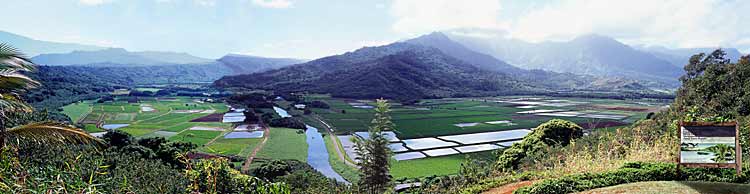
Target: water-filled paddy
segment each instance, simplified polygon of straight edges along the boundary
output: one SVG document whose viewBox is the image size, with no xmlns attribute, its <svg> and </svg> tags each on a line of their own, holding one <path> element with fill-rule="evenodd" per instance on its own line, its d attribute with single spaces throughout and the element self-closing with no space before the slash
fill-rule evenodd
<svg viewBox="0 0 750 194">
<path fill-rule="evenodd" d="M 481 145 L 476 145 L 466 146 L 456 147 L 455 149 L 462 153 L 468 153 L 484 151 L 492 150 L 496 149 L 498 149 L 503 148 L 497 145 L 491 144 L 479 144 Z"/>
<path fill-rule="evenodd" d="M 459 145 L 455 143 L 443 141 L 435 138 L 419 138 L 417 139 L 411 139 L 403 140 L 407 147 L 411 149 L 418 150 L 428 149 L 432 148 L 447 147 Z"/>
<path fill-rule="evenodd" d="M 461 135 L 443 136 L 438 137 L 438 138 L 446 140 L 458 142 L 462 144 L 473 144 L 491 142 L 502 141 L 507 140 L 520 139 L 527 135 L 532 130 L 524 129 L 515 129 L 517 130 L 512 130 L 493 132 L 478 133 Z"/>
<path fill-rule="evenodd" d="M 423 151 L 425 154 L 431 157 L 442 156 L 448 155 L 459 154 L 459 152 L 451 148 L 444 148 L 440 149 L 436 149 Z"/>
<path fill-rule="evenodd" d="M 239 132 L 231 132 L 225 135 L 224 138 L 232 139 L 235 138 L 262 138 L 264 134 L 264 131 L 255 131 L 251 132 L 241 131 Z"/>
<path fill-rule="evenodd" d="M 101 126 L 104 130 L 105 129 L 111 130 L 120 128 L 129 126 L 129 124 L 106 124 Z"/>
<path fill-rule="evenodd" d="M 392 157 L 395 159 L 399 161 L 406 160 L 411 160 L 416 159 L 423 158 L 427 157 L 425 155 L 419 152 L 408 152 L 404 153 L 396 154 Z"/>
</svg>

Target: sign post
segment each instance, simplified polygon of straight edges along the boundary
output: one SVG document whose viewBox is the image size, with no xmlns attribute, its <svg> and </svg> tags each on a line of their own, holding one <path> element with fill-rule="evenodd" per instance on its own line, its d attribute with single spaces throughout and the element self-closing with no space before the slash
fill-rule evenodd
<svg viewBox="0 0 750 194">
<path fill-rule="evenodd" d="M 678 168 L 683 167 L 720 168 L 735 168 L 738 175 L 741 174 L 742 155 L 739 140 L 739 126 L 737 122 L 680 122 L 678 127 L 680 139 L 680 152 L 678 162 Z"/>
</svg>

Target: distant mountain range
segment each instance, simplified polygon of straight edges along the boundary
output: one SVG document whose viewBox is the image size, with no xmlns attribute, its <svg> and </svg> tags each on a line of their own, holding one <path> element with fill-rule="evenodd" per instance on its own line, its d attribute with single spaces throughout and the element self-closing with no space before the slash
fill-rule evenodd
<svg viewBox="0 0 750 194">
<path fill-rule="evenodd" d="M 709 54 L 719 48 L 690 48 L 672 49 L 664 47 L 658 46 L 653 46 L 647 47 L 641 46 L 637 46 L 633 48 L 648 52 L 655 56 L 659 58 L 667 61 L 676 66 L 681 68 L 688 64 L 690 57 L 696 54 L 702 53 Z M 720 48 L 727 53 L 727 57 L 733 62 L 737 61 L 741 58 L 742 54 L 735 48 Z"/>
<path fill-rule="evenodd" d="M 433 33 L 416 38 L 379 47 L 365 47 L 352 52 L 322 58 L 305 63 L 270 71 L 251 74 L 225 77 L 215 82 L 217 87 L 236 87 L 290 92 L 305 91 L 327 93 L 340 97 L 363 98 L 374 98 L 381 97 L 401 99 L 453 97 L 540 93 L 561 90 L 595 90 L 624 91 L 647 90 L 658 83 L 621 78 L 605 78 L 587 75 L 579 75 L 568 73 L 559 73 L 541 70 L 526 70 L 511 65 L 492 56 L 469 49 L 441 33 Z"/>
<path fill-rule="evenodd" d="M 585 35 L 569 41 L 532 43 L 514 39 L 467 36 L 437 32 L 383 46 L 362 48 L 354 51 L 309 61 L 285 58 L 270 58 L 233 54 L 229 54 L 215 60 L 197 57 L 185 53 L 148 51 L 144 52 L 133 52 L 118 48 L 106 48 L 74 44 L 45 42 L 3 32 L 0 38 L 30 53 L 40 53 L 31 59 L 41 65 L 61 66 L 67 72 L 85 72 L 94 76 L 117 80 L 119 84 L 129 85 L 165 83 L 210 82 L 219 87 L 234 87 L 282 91 L 304 91 L 328 93 L 341 97 L 364 98 L 384 97 L 398 99 L 405 99 L 547 93 L 558 91 L 581 91 L 652 92 L 656 89 L 674 88 L 679 85 L 677 78 L 683 73 L 682 66 L 694 52 L 711 52 L 711 48 L 681 49 L 629 46 L 608 37 L 597 35 Z M 725 49 L 731 59 L 736 60 L 741 54 L 735 49 Z"/>
<path fill-rule="evenodd" d="M 485 70 L 447 55 L 435 48 L 400 42 L 378 47 L 367 47 L 343 54 L 326 57 L 305 63 L 266 72 L 235 76 L 228 76 L 216 81 L 215 85 L 221 87 L 239 87 L 290 92 L 299 91 L 305 91 L 327 93 L 340 97 L 365 98 L 377 98 L 381 97 L 404 100 L 411 99 L 445 97 L 468 95 L 489 95 L 527 93 L 534 89 L 530 86 L 512 79 L 508 75 Z"/>
<path fill-rule="evenodd" d="M 214 60 L 193 56 L 186 53 L 164 52 L 147 51 L 143 52 L 130 52 L 121 48 L 109 48 L 107 49 L 92 51 L 75 51 L 67 53 L 53 54 L 43 54 L 33 57 L 31 60 L 38 64 L 54 66 L 75 65 L 117 64 L 132 66 L 165 65 L 174 64 L 189 64 L 210 63 Z"/>
<path fill-rule="evenodd" d="M 105 77 L 117 80 L 121 80 L 118 83 L 129 85 L 179 83 L 212 82 L 224 76 L 253 73 L 274 69 L 302 62 L 301 60 L 278 58 L 267 58 L 250 56 L 234 55 L 223 56 L 219 60 L 193 64 L 170 64 L 166 63 L 150 64 L 136 64 L 104 63 L 98 63 L 79 65 L 53 66 L 76 72 L 83 72 L 101 77 Z"/>
<path fill-rule="evenodd" d="M 482 38 L 453 35 L 449 37 L 473 50 L 491 55 L 497 58 L 505 60 L 514 65 L 526 69 L 537 69 L 586 75 L 609 77 L 621 77 L 642 80 L 656 81 L 673 85 L 677 85 L 677 79 L 683 72 L 682 68 L 675 66 L 671 62 L 655 56 L 653 54 L 636 49 L 608 37 L 597 35 L 585 35 L 566 42 L 551 42 L 531 43 L 519 40 L 499 37 L 491 38 Z"/>
<path fill-rule="evenodd" d="M 222 66 L 231 70 L 231 75 L 244 74 L 267 71 L 270 70 L 277 69 L 294 64 L 302 63 L 306 61 L 304 60 L 288 58 L 270 58 L 254 56 L 237 54 L 228 54 L 217 60 L 216 61 Z"/>
<path fill-rule="evenodd" d="M 106 48 L 102 47 L 87 45 L 71 43 L 64 43 L 45 41 L 37 40 L 33 39 L 23 36 L 3 31 L 0 31 L 0 42 L 6 43 L 11 45 L 17 48 L 27 55 L 28 57 L 32 57 L 40 54 L 51 53 L 65 53 L 75 51 L 91 51 L 104 49 Z"/>
</svg>

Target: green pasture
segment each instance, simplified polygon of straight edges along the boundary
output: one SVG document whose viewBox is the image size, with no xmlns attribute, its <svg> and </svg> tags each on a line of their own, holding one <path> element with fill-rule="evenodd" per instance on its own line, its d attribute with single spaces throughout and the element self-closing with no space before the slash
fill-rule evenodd
<svg viewBox="0 0 750 194">
<path fill-rule="evenodd" d="M 299 129 L 279 128 L 271 128 L 269 138 L 264 146 L 256 156 L 258 158 L 262 158 L 278 160 L 289 159 L 295 159 L 301 161 L 307 161 L 308 147 L 306 140 L 306 135 L 303 133 L 298 133 Z"/>
</svg>

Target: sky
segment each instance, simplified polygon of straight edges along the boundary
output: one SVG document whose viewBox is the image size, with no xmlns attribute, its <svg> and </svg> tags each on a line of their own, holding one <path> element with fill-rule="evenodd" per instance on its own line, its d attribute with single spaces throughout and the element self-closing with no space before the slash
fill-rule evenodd
<svg viewBox="0 0 750 194">
<path fill-rule="evenodd" d="M 750 0 L 665 0 L 661 1 L 645 0 L 462 0 L 190 0 L 3 0 L 0 16 L 0 30 L 18 34 L 40 40 L 79 43 L 110 47 L 119 47 L 134 51 L 165 51 L 186 52 L 200 57 L 218 58 L 228 53 L 235 53 L 271 57 L 288 57 L 310 59 L 352 51 L 360 47 L 382 45 L 436 31 L 460 32 L 464 35 L 513 38 L 532 42 L 569 40 L 577 36 L 592 33 L 608 36 L 629 44 L 664 46 L 674 48 L 705 47 L 733 47 L 750 54 L 750 20 L 746 13 L 750 8 Z"/>
</svg>

